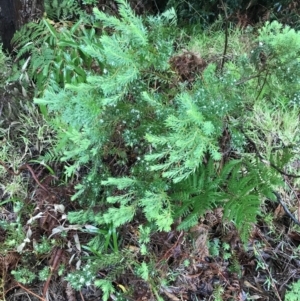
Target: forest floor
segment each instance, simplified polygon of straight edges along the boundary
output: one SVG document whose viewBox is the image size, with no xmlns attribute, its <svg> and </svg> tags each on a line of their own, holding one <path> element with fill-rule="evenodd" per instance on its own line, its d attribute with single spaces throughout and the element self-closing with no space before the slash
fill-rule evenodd
<svg viewBox="0 0 300 301">
<path fill-rule="evenodd" d="M 255 301 L 300 301 L 300 227 L 297 219 L 300 215 L 300 189 L 296 180 L 285 175 L 285 182 L 290 188 L 280 192 L 282 198 L 292 214 L 287 213 L 286 208 L 276 201 L 264 200 L 256 223 L 252 227 L 248 242 L 242 243 L 238 232 L 234 225 L 223 220 L 223 208 L 217 208 L 208 212 L 198 220 L 198 224 L 188 231 L 178 231 L 175 224 L 170 232 L 156 232 L 151 235 L 147 247 L 149 254 L 147 263 L 152 267 L 152 274 L 148 281 L 137 275 L 133 262 L 142 262 L 139 240 L 141 235 L 139 226 L 145 221 L 145 216 L 137 214 L 132 222 L 116 229 L 104 229 L 108 233 L 107 248 L 113 256 L 121 258 L 119 265 L 112 265 L 98 270 L 97 277 L 102 280 L 124 264 L 129 267 L 113 281 L 115 292 L 108 295 L 108 301 L 151 301 L 161 300 L 170 301 Z M 29 97 L 25 95 L 19 86 L 9 85 L 0 89 L 0 301 L 56 301 L 97 301 L 102 300 L 103 292 L 93 284 L 89 285 L 78 291 L 71 287 L 66 278 L 69 273 L 84 267 L 87 258 L 91 259 L 100 257 L 96 250 L 92 250 L 86 245 L 95 236 L 91 233 L 94 226 L 72 224 L 67 220 L 68 213 L 86 209 L 82 203 L 70 200 L 76 191 L 76 187 L 87 173 L 89 166 L 81 167 L 70 180 L 65 177 L 65 166 L 58 160 L 46 163 L 37 159 L 40 155 L 52 149 L 56 134 Z M 221 41 L 208 42 L 214 46 L 220 44 L 218 56 L 223 52 L 223 34 Z M 95 205 L 93 212 L 98 213 L 101 209 Z"/>
<path fill-rule="evenodd" d="M 254 225 L 247 246 L 241 243 L 238 233 L 233 225 L 222 221 L 223 209 L 219 208 L 208 212 L 199 221 L 198 225 L 185 232 L 174 229 L 168 233 L 158 232 L 152 235 L 148 247 L 151 252 L 151 260 L 156 272 L 155 280 L 149 283 L 136 276 L 130 269 L 114 283 L 116 290 L 129 297 L 122 299 L 117 295 L 111 295 L 109 300 L 157 300 L 153 292 L 167 300 L 234 300 L 238 301 L 251 300 L 271 301 L 275 300 L 282 301 L 291 283 L 300 279 L 300 237 L 299 226 L 296 226 L 280 204 L 275 202 L 264 202 L 258 222 Z M 92 285 L 78 292 L 70 287 L 65 280 L 66 273 L 80 266 L 81 260 L 87 256 L 84 246 L 92 236 L 81 231 L 80 225 L 69 225 L 66 219 L 67 212 L 82 208 L 79 204 L 70 200 L 75 191 L 74 186 L 79 182 L 81 175 L 66 184 L 62 179 L 63 167 L 59 162 L 50 167 L 34 163 L 23 164 L 14 170 L 1 161 L 2 179 L 6 178 L 6 183 L 2 183 L 1 218 L 2 227 L 0 231 L 1 257 L 1 300 L 13 301 L 38 300 L 53 300 L 84 301 L 101 300 L 101 291 Z M 7 140 L 2 139 L 2 149 L 9 149 L 12 162 L 16 167 L 23 158 L 32 158 L 38 149 L 46 148 L 51 141 L 51 132 L 45 128 L 44 137 L 37 138 L 32 126 L 37 126 L 41 129 L 41 117 L 37 115 L 37 110 L 28 102 L 22 109 L 23 113 L 19 114 L 15 121 L 10 121 L 9 131 L 5 130 Z M 121 227 L 118 232 L 118 249 L 130 252 L 133 260 L 139 260 L 138 234 L 140 220 Z M 57 240 L 46 253 L 34 251 L 34 244 L 42 238 L 50 242 Z M 35 122 L 30 124 L 32 142 L 24 141 L 22 119 L 34 118 Z M 292 211 L 297 212 L 300 206 L 299 191 L 291 190 L 298 201 Z M 41 270 L 46 267 L 52 272 L 42 279 Z M 18 282 L 11 274 L 22 267 Z M 30 275 L 26 272 L 29 267 L 31 272 L 40 278 L 30 281 Z M 17 194 L 13 201 L 7 199 L 6 194 Z M 99 275 L 106 276 L 107 269 L 99 270 Z"/>
</svg>

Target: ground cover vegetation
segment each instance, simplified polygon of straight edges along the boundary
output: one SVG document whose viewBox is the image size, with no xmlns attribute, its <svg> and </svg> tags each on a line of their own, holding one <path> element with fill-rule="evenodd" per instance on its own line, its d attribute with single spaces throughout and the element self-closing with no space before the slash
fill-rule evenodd
<svg viewBox="0 0 300 301">
<path fill-rule="evenodd" d="M 1 52 L 0 157 L 1 209 L 0 232 L 1 299 L 6 300 L 25 300 L 27 294 L 35 300 L 296 300 L 299 289 L 299 201 L 298 192 L 299 176 L 300 32 L 277 21 L 267 21 L 255 26 L 236 27 L 227 16 L 231 9 L 222 3 L 225 16 L 206 29 L 181 25 L 181 17 L 172 6 L 156 16 L 138 16 L 125 0 L 118 0 L 118 14 L 108 14 L 95 6 L 91 15 L 75 4 L 55 10 L 56 1 L 46 4 L 48 12 L 41 20 L 25 25 L 13 38 L 16 54 L 14 61 Z M 95 1 L 85 1 L 91 6 Z"/>
</svg>

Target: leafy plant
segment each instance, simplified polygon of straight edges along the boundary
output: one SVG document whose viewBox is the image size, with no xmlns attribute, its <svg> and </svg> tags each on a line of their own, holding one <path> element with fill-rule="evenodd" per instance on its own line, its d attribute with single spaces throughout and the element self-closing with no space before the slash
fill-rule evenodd
<svg viewBox="0 0 300 301">
<path fill-rule="evenodd" d="M 60 90 L 56 87 L 46 90 L 44 99 L 37 99 L 36 102 L 42 105 L 47 105 L 49 112 L 62 112 L 62 115 L 58 115 L 54 123 L 61 137 L 59 149 L 63 150 L 63 161 L 73 160 L 73 165 L 67 167 L 67 176 L 71 175 L 82 165 L 94 160 L 94 172 L 90 172 L 89 181 L 93 183 L 96 170 L 104 167 L 101 158 L 113 155 L 126 160 L 126 148 L 136 146 L 144 135 L 146 130 L 156 126 L 149 123 L 138 125 L 141 119 L 151 120 L 151 114 L 144 110 L 145 106 L 143 101 L 127 101 L 129 94 L 136 98 L 146 87 L 146 81 L 152 81 L 153 73 L 160 70 L 164 71 L 168 66 L 166 60 L 172 52 L 172 40 L 161 41 L 157 44 L 156 39 L 163 25 L 173 16 L 171 12 L 161 17 L 148 19 L 149 27 L 154 29 L 149 31 L 142 23 L 141 19 L 135 16 L 128 5 L 124 1 L 120 1 L 121 7 L 120 13 L 123 18 L 122 22 L 114 17 L 109 17 L 95 8 L 95 16 L 102 22 L 105 27 L 113 27 L 115 31 L 114 35 L 104 34 L 100 39 L 100 45 L 92 40 L 84 40 L 79 48 L 90 57 L 99 59 L 104 63 L 103 74 L 92 74 L 87 77 L 87 83 L 78 86 L 72 85 L 67 85 L 65 90 Z M 122 141 L 123 149 L 118 149 L 112 144 L 107 143 L 113 135 L 118 140 Z M 117 118 L 111 118 L 112 112 L 118 112 Z M 118 134 L 120 126 L 124 133 Z M 158 59 L 158 54 L 166 59 Z M 161 76 L 158 80 L 162 81 L 165 77 Z M 135 132 L 130 130 L 135 127 Z M 145 80 L 144 84 L 141 79 Z"/>
<path fill-rule="evenodd" d="M 14 270 L 11 272 L 14 276 L 17 281 L 23 284 L 29 284 L 33 282 L 35 280 L 36 276 L 35 274 L 28 269 L 23 267 L 16 270 Z"/>
<path fill-rule="evenodd" d="M 158 18 L 148 17 L 148 29 L 143 25 L 142 20 L 134 15 L 128 5 L 124 1 L 120 1 L 120 10 L 121 20 L 94 9 L 95 17 L 102 22 L 105 27 L 114 29 L 113 33 L 103 33 L 99 44 L 92 39 L 86 39 L 78 47 L 69 42 L 68 46 L 78 48 L 88 56 L 99 59 L 103 65 L 103 74 L 98 75 L 94 74 L 87 77 L 87 82 L 79 85 L 67 85 L 64 91 L 55 86 L 47 90 L 43 99 L 36 99 L 37 103 L 47 106 L 50 113 L 58 113 L 53 123 L 60 137 L 58 148 L 63 154 L 61 160 L 68 161 L 73 160 L 73 164 L 66 167 L 66 175 L 70 176 L 83 165 L 93 161 L 95 165 L 85 180 L 88 185 L 99 186 L 99 178 L 95 178 L 98 168 L 104 170 L 102 178 L 111 169 L 103 163 L 103 158 L 113 156 L 119 160 L 117 164 L 121 167 L 128 163 L 128 154 L 133 148 L 141 148 L 140 154 L 147 153 L 144 160 L 137 157 L 132 168 L 130 177 L 110 178 L 101 182 L 104 187 L 116 187 L 121 193 L 109 189 L 110 196 L 106 199 L 108 204 L 119 204 L 119 207 L 113 206 L 95 220 L 98 224 L 111 224 L 116 227 L 131 221 L 139 208 L 143 210 L 149 222 L 154 220 L 159 230 L 168 230 L 174 219 L 189 213 L 186 226 L 184 222 L 180 227 L 187 228 L 197 222 L 197 218 L 212 206 L 214 202 L 225 202 L 225 216 L 230 220 L 234 220 L 240 229 L 248 228 L 255 219 L 263 195 L 272 198 L 271 190 L 260 184 L 261 177 L 266 174 L 266 181 L 272 182 L 268 169 L 259 164 L 259 172 L 253 170 L 250 165 L 236 164 L 235 160 L 222 167 L 217 177 L 213 162 L 221 159 L 219 140 L 228 115 L 234 118 L 228 124 L 228 128 L 233 133 L 232 146 L 241 147 L 238 119 L 234 112 L 243 112 L 247 106 L 240 100 L 247 89 L 253 89 L 252 77 L 243 81 L 246 86 L 240 87 L 242 65 L 226 64 L 223 78 L 219 78 L 214 64 L 209 65 L 203 73 L 203 77 L 195 82 L 191 91 L 173 90 L 173 106 L 168 105 L 165 98 L 172 96 L 154 91 L 146 92 L 147 83 L 157 80 L 162 87 L 171 83 L 163 79 L 170 67 L 167 61 L 172 53 L 171 40 L 150 42 L 158 33 L 163 34 L 160 27 L 167 22 L 174 22 L 173 12 L 169 11 Z M 203 191 L 204 195 L 192 198 L 188 197 L 178 200 L 184 204 L 178 212 L 175 200 L 170 199 L 169 192 L 176 189 L 186 191 L 187 196 L 195 195 L 194 191 Z M 188 177 L 195 177 L 199 168 L 199 180 L 192 180 L 200 186 L 180 188 Z M 87 188 L 87 184 L 78 184 L 78 192 L 74 197 L 79 198 Z M 263 76 L 272 70 L 271 62 L 267 69 L 262 69 L 257 76 Z M 269 30 L 262 30 L 260 39 L 268 41 Z M 269 55 L 270 59 L 276 58 L 280 54 L 275 52 Z M 151 171 L 147 178 L 143 175 L 146 169 Z M 211 157 L 210 164 L 204 164 L 207 157 Z M 246 215 L 249 220 L 244 220 L 244 210 L 248 210 Z M 122 147 L 115 148 L 114 139 Z M 267 90 L 259 97 L 267 97 Z M 119 112 L 117 118 L 111 116 L 115 112 Z M 159 171 L 165 179 L 159 179 Z M 153 77 L 153 66 L 155 66 L 155 77 Z M 248 173 L 241 173 L 244 167 Z M 164 117 L 167 122 L 159 122 Z M 153 124 L 153 118 L 158 122 Z M 175 184 L 170 186 L 170 180 Z"/>
<path fill-rule="evenodd" d="M 39 280 L 44 281 L 46 281 L 49 276 L 51 272 L 49 267 L 44 267 L 39 273 Z"/>
<path fill-rule="evenodd" d="M 47 16 L 49 18 L 53 20 L 72 20 L 78 16 L 83 15 L 83 11 L 81 9 L 78 1 L 76 0 L 66 0 L 60 1 L 56 0 L 50 1 L 52 0 L 44 0 L 44 9 Z"/>
<path fill-rule="evenodd" d="M 77 191 L 72 198 L 85 206 L 83 211 L 69 213 L 69 222 L 84 224 L 90 222 L 95 236 L 85 248 L 95 257 L 98 264 L 69 275 L 66 279 L 78 290 L 82 285 L 94 283 L 102 289 L 106 300 L 114 290 L 112 282 L 118 273 L 125 270 L 118 262 L 123 251 L 119 249 L 117 229 L 139 218 L 144 220 L 139 243 L 142 248 L 141 255 L 147 256 L 146 244 L 152 231 L 169 231 L 176 220 L 179 230 L 186 230 L 198 223 L 198 219 L 208 210 L 217 207 L 224 207 L 224 219 L 234 223 L 240 232 L 242 240 L 246 242 L 251 228 L 257 217 L 261 203 L 266 198 L 274 200 L 273 190 L 282 185 L 280 174 L 272 165 L 265 164 L 255 145 L 261 138 L 258 134 L 252 142 L 250 135 L 251 127 L 249 120 L 255 119 L 255 109 L 268 100 L 272 100 L 281 117 L 283 112 L 292 106 L 288 100 L 292 97 L 293 84 L 286 83 L 291 89 L 281 100 L 276 85 L 289 72 L 287 68 L 275 73 L 275 64 L 290 64 L 294 68 L 292 60 L 298 58 L 280 53 L 281 41 L 289 37 L 298 38 L 299 34 L 268 23 L 261 32 L 253 53 L 243 54 L 220 68 L 216 63 L 205 63 L 192 80 L 183 80 L 178 71 L 171 63 L 174 57 L 179 58 L 173 47 L 176 34 L 176 15 L 172 9 L 159 16 L 142 19 L 136 16 L 125 1 L 119 0 L 120 18 L 109 16 L 95 8 L 89 32 L 81 29 L 80 22 L 68 29 L 61 35 L 48 26 L 55 42 L 50 48 L 65 47 L 68 53 L 80 54 L 88 63 L 82 68 L 85 78 L 73 81 L 68 78 L 53 77 L 45 91 L 35 102 L 45 109 L 50 122 L 58 136 L 58 143 L 52 153 L 65 163 L 65 175 L 68 180 L 84 167 L 85 177 L 76 187 Z M 150 266 L 146 259 L 137 268 L 139 276 L 151 283 Z M 96 279 L 95 274 L 100 267 L 100 258 L 103 268 L 114 267 L 107 279 Z M 76 71 L 74 62 L 66 60 L 63 68 Z M 291 148 L 287 148 L 283 158 L 296 158 Z M 85 35 L 85 39 L 77 39 L 74 35 L 77 30 Z M 295 130 L 297 111 L 294 107 L 293 117 Z M 272 35 L 273 30 L 277 31 L 279 42 Z M 267 147 L 272 148 L 276 142 L 274 138 Z M 95 28 L 102 28 L 100 37 L 96 33 Z M 270 155 L 269 161 L 280 161 L 279 154 L 276 160 Z M 262 130 L 267 136 L 267 128 L 260 124 Z M 267 58 L 267 62 L 261 61 L 263 53 Z M 284 159 L 281 168 L 290 161 Z M 287 121 L 281 128 L 288 129 Z M 93 205 L 101 209 L 94 212 Z M 56 52 L 59 57 L 63 52 Z M 95 62 L 98 68 L 93 68 Z"/>
<path fill-rule="evenodd" d="M 8 76 L 9 69 L 8 67 L 9 63 L 9 59 L 2 51 L 2 45 L 0 42 L 0 66 L 1 70 L 0 75 L 0 89 L 4 85 L 6 80 Z"/>
<path fill-rule="evenodd" d="M 99 2 L 96 0 L 84 0 L 81 2 L 85 5 L 94 5 L 94 6 Z"/>
<path fill-rule="evenodd" d="M 300 281 L 296 281 L 298 282 L 294 282 L 291 286 L 290 289 L 286 292 L 285 297 L 285 301 L 295 301 L 299 300 L 300 288 Z"/>
<path fill-rule="evenodd" d="M 261 68 L 266 71 L 266 84 L 263 88 L 263 93 L 267 93 L 272 97 L 279 89 L 275 89 L 272 94 L 272 89 L 279 84 L 283 88 L 281 95 L 281 102 L 287 101 L 291 104 L 297 104 L 298 92 L 299 65 L 299 49 L 297 46 L 300 40 L 300 36 L 298 32 L 288 26 L 284 26 L 276 21 L 269 23 L 268 21 L 259 31 L 258 43 L 259 43 L 258 47 L 253 52 L 256 56 L 260 54 L 261 64 Z"/>
<path fill-rule="evenodd" d="M 147 134 L 146 139 L 156 148 L 160 146 L 164 147 L 165 150 L 162 152 L 146 156 L 146 160 L 152 161 L 164 158 L 167 158 L 164 163 L 152 166 L 150 170 L 165 170 L 163 176 L 171 179 L 176 183 L 181 181 L 186 178 L 191 174 L 195 172 L 196 167 L 200 165 L 203 161 L 205 155 L 208 151 L 214 160 L 220 160 L 221 156 L 218 150 L 218 146 L 216 143 L 216 128 L 210 120 L 206 120 L 204 116 L 193 102 L 191 96 L 187 93 L 178 96 L 177 101 L 178 99 L 179 112 L 183 112 L 181 116 L 169 115 L 166 121 L 166 126 L 169 130 L 169 135 L 165 137 Z"/>
<path fill-rule="evenodd" d="M 134 264 L 133 255 L 125 249 L 124 251 L 108 254 L 102 254 L 98 253 L 98 256 L 94 256 L 90 259 L 87 260 L 87 261 L 81 269 L 67 275 L 66 280 L 70 283 L 73 288 L 79 289 L 85 286 L 89 286 L 94 283 L 104 291 L 104 295 L 108 294 L 113 288 L 112 282 L 128 268 Z M 97 270 L 104 269 L 108 271 L 105 279 L 96 279 Z"/>
<path fill-rule="evenodd" d="M 22 65 L 21 73 L 16 73 L 12 79 L 17 79 L 26 87 L 33 82 L 36 87 L 36 95 L 42 94 L 48 85 L 53 82 L 62 87 L 68 83 L 78 83 L 85 82 L 87 74 L 85 69 L 92 69 L 92 63 L 94 68 L 99 68 L 100 61 L 96 58 L 86 56 L 84 50 L 79 47 L 81 44 L 78 39 L 93 41 L 96 31 L 94 27 L 90 28 L 88 20 L 82 18 L 75 23 L 69 22 L 58 23 L 46 18 L 41 19 L 38 23 L 32 22 L 27 24 L 16 33 L 12 41 L 18 51 L 16 59 L 21 59 Z M 20 58 L 27 56 L 26 61 Z"/>
</svg>

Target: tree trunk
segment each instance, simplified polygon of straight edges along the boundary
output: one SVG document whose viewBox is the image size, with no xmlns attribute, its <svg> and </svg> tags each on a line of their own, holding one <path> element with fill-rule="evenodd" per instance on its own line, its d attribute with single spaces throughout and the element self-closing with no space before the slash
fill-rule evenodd
<svg viewBox="0 0 300 301">
<path fill-rule="evenodd" d="M 23 25 L 41 16 L 43 12 L 43 0 L 0 0 L 0 34 L 4 50 L 12 51 L 12 47 L 10 42 L 16 30 L 17 30 Z"/>
</svg>

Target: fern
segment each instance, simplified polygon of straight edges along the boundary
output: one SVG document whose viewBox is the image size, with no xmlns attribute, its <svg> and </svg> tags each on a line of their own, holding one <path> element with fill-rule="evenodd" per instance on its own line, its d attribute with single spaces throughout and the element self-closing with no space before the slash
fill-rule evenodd
<svg viewBox="0 0 300 301">
<path fill-rule="evenodd" d="M 28 78 L 35 82 L 37 94 L 43 93 L 45 88 L 54 84 L 62 87 L 68 83 L 81 83 L 86 81 L 86 67 L 90 68 L 92 63 L 96 65 L 100 64 L 99 60 L 85 57 L 87 56 L 80 48 L 80 44 L 79 40 L 89 39 L 93 39 L 95 34 L 94 28 L 88 30 L 83 24 L 83 18 L 74 24 L 65 22 L 61 23 L 57 23 L 44 17 L 37 23 L 32 22 L 25 25 L 16 33 L 12 41 L 18 52 L 17 58 L 23 63 L 21 74 L 26 73 L 25 78 Z M 27 57 L 25 63 L 21 60 L 24 56 Z M 89 21 L 85 21 L 87 25 Z M 70 48 L 71 45 L 75 48 Z"/>
<path fill-rule="evenodd" d="M 54 149 L 55 150 L 48 149 L 46 153 L 39 157 L 39 161 L 43 161 L 45 163 L 58 162 L 62 156 L 62 153 L 59 152 Z"/>
<path fill-rule="evenodd" d="M 220 206 L 224 207 L 224 220 L 233 221 L 237 228 L 240 232 L 242 241 L 246 243 L 253 223 L 255 223 L 263 198 L 274 199 L 273 188 L 282 185 L 282 181 L 279 176 L 270 169 L 258 162 L 257 163 L 237 160 L 232 160 L 225 165 L 220 172 L 217 172 L 217 167 L 211 159 L 207 164 L 201 165 L 196 172 L 183 181 L 177 184 L 173 184 L 171 199 L 173 200 L 174 212 L 174 218 L 183 218 L 177 229 L 188 229 L 197 224 L 199 217 L 204 215 L 206 211 Z"/>
<path fill-rule="evenodd" d="M 49 36 L 45 22 L 42 21 L 44 20 L 41 20 L 37 22 L 32 22 L 28 23 L 22 27 L 19 31 L 16 32 L 11 42 L 14 46 L 14 47 L 18 49 L 17 58 L 21 58 L 24 54 L 29 53 L 36 49 L 37 48 L 39 48 L 48 40 Z"/>
<path fill-rule="evenodd" d="M 277 187 L 283 185 L 282 179 L 273 170 L 259 162 L 244 161 L 241 165 L 234 168 L 231 173 L 227 186 L 228 195 L 227 200 L 224 205 L 224 218 L 230 221 L 233 221 L 240 232 L 241 238 L 244 243 L 246 243 L 253 223 L 255 224 L 262 200 L 266 198 L 274 200 L 273 190 Z"/>
<path fill-rule="evenodd" d="M 79 16 L 84 14 L 83 13 L 77 0 L 44 0 L 44 9 L 47 16 L 49 18 L 53 20 L 69 20 Z"/>
<path fill-rule="evenodd" d="M 210 160 L 207 165 L 202 165 L 197 169 L 195 173 L 188 177 L 186 180 L 174 185 L 173 192 L 171 197 L 174 201 L 175 210 L 174 214 L 176 218 L 182 217 L 182 220 L 178 228 L 186 230 L 197 224 L 199 217 L 203 216 L 206 212 L 206 211 L 211 209 L 218 205 L 227 198 L 227 194 L 219 188 L 227 182 L 228 175 L 233 167 L 239 163 L 239 161 L 232 161 L 223 169 L 221 174 L 218 175 L 214 161 Z"/>
</svg>

